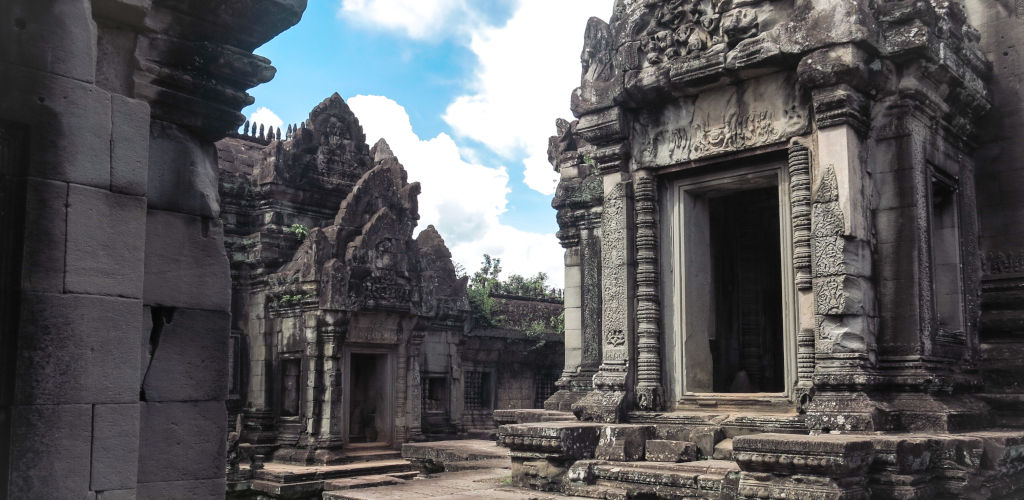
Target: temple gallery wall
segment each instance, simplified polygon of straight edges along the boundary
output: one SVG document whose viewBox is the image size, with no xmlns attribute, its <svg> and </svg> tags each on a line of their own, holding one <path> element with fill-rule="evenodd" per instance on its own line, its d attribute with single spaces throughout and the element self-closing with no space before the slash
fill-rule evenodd
<svg viewBox="0 0 1024 500">
<path fill-rule="evenodd" d="M 594 498 L 1018 498 L 1024 495 L 1024 325 L 1024 140 L 1024 95 L 1021 90 L 1024 5 L 1007 0 L 609 0 L 609 22 L 594 18 L 586 25 L 580 86 L 569 96 L 574 119 L 558 121 L 548 156 L 561 178 L 553 203 L 565 257 L 564 348 L 560 374 L 543 379 L 522 332 L 467 330 L 465 295 L 439 233 L 426 227 L 414 238 L 418 188 L 383 141 L 370 148 L 341 98 L 330 97 L 290 131 L 227 137 L 241 126 L 249 88 L 272 79 L 275 69 L 252 50 L 299 21 L 306 0 L 7 0 L 0 7 L 0 498 L 223 498 L 241 457 L 308 465 L 340 461 L 353 444 L 400 442 L 488 427 L 492 407 L 499 443 L 509 449 L 514 485 Z"/>
</svg>

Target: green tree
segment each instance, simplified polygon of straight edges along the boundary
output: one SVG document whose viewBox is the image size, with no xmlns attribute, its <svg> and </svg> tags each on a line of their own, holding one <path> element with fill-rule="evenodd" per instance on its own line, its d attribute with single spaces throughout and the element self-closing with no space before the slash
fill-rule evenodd
<svg viewBox="0 0 1024 500">
<path fill-rule="evenodd" d="M 540 272 L 529 278 L 514 274 L 502 281 L 501 276 L 501 260 L 484 253 L 481 267 L 470 277 L 467 288 L 473 320 L 476 325 L 485 327 L 496 326 L 502 326 L 505 317 L 495 316 L 495 302 L 491 294 L 505 294 L 537 299 L 562 299 L 562 290 L 554 287 L 550 287 L 547 283 L 548 277 L 546 273 Z M 561 331 L 565 330 L 553 321 L 551 326 Z"/>
</svg>

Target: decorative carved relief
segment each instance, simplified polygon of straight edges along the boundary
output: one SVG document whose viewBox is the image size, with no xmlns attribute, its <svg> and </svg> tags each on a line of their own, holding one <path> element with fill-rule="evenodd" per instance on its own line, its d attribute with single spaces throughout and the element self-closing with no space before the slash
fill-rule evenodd
<svg viewBox="0 0 1024 500">
<path fill-rule="evenodd" d="M 605 341 L 606 345 L 613 347 L 620 347 L 624 346 L 626 342 L 626 338 L 624 330 L 608 330 L 605 334 Z"/>
<path fill-rule="evenodd" d="M 601 363 L 601 324 L 602 296 L 601 273 L 601 239 L 592 231 L 588 231 L 580 246 L 582 261 L 583 280 L 582 285 L 582 352 L 581 365 L 583 369 L 596 370 Z"/>
<path fill-rule="evenodd" d="M 788 163 L 790 179 L 790 190 L 791 212 L 794 243 L 793 263 L 796 287 L 801 290 L 808 290 L 812 287 L 811 278 L 811 248 L 810 244 L 811 228 L 811 191 L 810 162 L 810 151 L 806 146 L 794 140 L 789 149 L 788 156 Z"/>
<path fill-rule="evenodd" d="M 608 353 L 627 350 L 626 341 L 628 337 L 630 312 L 629 302 L 631 298 L 627 292 L 630 286 L 628 282 L 629 244 L 629 194 L 631 183 L 622 182 L 613 187 L 605 199 L 601 225 L 602 295 L 602 327 L 605 332 L 604 360 L 608 360 Z"/>
<path fill-rule="evenodd" d="M 691 150 L 694 157 L 703 157 L 722 152 L 744 149 L 751 146 L 770 142 L 770 138 L 775 137 L 778 133 L 774 126 L 775 116 L 769 111 L 756 112 L 751 114 L 743 115 L 736 111 L 730 111 L 726 117 L 723 124 L 716 126 L 709 126 L 709 124 L 696 124 L 693 130 L 694 138 Z"/>
<path fill-rule="evenodd" d="M 1008 251 L 996 251 L 988 252 L 982 255 L 982 272 L 986 275 L 994 275 L 1024 273 L 1024 249 L 1017 249 Z"/>
<path fill-rule="evenodd" d="M 759 31 L 758 16 L 756 10 L 743 8 L 727 11 L 733 2 L 721 0 L 672 0 L 665 2 L 649 2 L 646 7 L 649 11 L 650 24 L 643 33 L 640 42 L 647 64 L 654 65 L 682 57 L 692 58 L 705 55 L 722 54 L 742 40 L 757 35 Z"/>
<path fill-rule="evenodd" d="M 821 327 L 824 315 L 837 315 L 843 313 L 845 303 L 843 265 L 843 257 L 841 245 L 844 228 L 844 216 L 839 203 L 839 188 L 834 165 L 827 165 L 814 197 L 811 226 L 812 269 L 814 302 L 819 338 L 826 340 L 832 340 L 828 329 Z"/>
<path fill-rule="evenodd" d="M 724 86 L 706 91 L 696 98 L 683 98 L 650 111 L 638 113 L 633 124 L 632 144 L 633 160 L 637 168 L 654 168 L 786 141 L 807 131 L 809 123 L 808 105 L 805 96 L 793 91 L 797 83 L 792 73 L 776 73 L 729 86 Z"/>
</svg>

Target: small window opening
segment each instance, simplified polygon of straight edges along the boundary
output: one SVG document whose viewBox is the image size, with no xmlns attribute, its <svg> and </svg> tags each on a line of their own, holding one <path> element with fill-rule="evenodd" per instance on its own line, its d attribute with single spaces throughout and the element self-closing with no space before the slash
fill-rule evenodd
<svg viewBox="0 0 1024 500">
<path fill-rule="evenodd" d="M 428 412 L 446 412 L 447 408 L 448 396 L 447 377 L 429 377 L 425 379 L 424 404 L 424 410 Z"/>
<path fill-rule="evenodd" d="M 961 344 L 964 340 L 963 313 L 963 300 L 959 226 L 957 206 L 957 193 L 955 181 L 937 175 L 932 178 L 931 209 L 931 242 L 934 308 L 938 339 Z"/>
<path fill-rule="evenodd" d="M 297 416 L 299 413 L 299 407 L 301 359 L 284 359 L 281 361 L 282 369 L 283 395 L 281 412 L 282 416 Z"/>
<path fill-rule="evenodd" d="M 490 372 L 482 371 L 469 371 L 465 373 L 464 388 L 464 405 L 467 410 L 489 410 L 493 409 L 493 392 L 492 377 Z"/>
<path fill-rule="evenodd" d="M 555 384 L 560 376 L 560 372 L 536 372 L 534 378 L 535 395 L 534 408 L 543 408 L 545 401 L 553 395 L 558 390 Z"/>
</svg>

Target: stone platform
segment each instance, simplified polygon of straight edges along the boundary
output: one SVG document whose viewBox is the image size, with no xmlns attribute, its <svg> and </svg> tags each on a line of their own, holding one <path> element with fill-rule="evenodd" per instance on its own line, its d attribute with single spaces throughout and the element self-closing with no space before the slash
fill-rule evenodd
<svg viewBox="0 0 1024 500">
<path fill-rule="evenodd" d="M 508 450 L 499 446 L 494 441 L 484 440 L 468 439 L 419 443 L 407 443 L 402 446 L 401 456 L 410 462 L 422 472 L 426 474 L 448 471 L 490 468 L 508 468 L 510 464 Z"/>
<path fill-rule="evenodd" d="M 323 494 L 323 500 L 363 500 L 429 498 L 440 500 L 467 500 L 474 499 L 507 500 L 534 499 L 541 500 L 582 498 L 553 493 L 542 493 L 516 487 L 510 484 L 509 468 L 489 468 L 483 469 L 444 473 L 435 477 L 420 478 L 404 481 L 398 484 L 351 490 L 328 491 Z"/>
<path fill-rule="evenodd" d="M 550 422 L 506 425 L 499 428 L 499 442 L 510 449 L 513 484 L 524 488 L 598 498 L 833 498 L 1015 498 L 1024 487 L 1024 430 L 993 430 L 959 433 L 753 433 L 734 434 L 708 425 L 603 424 L 590 422 Z M 713 458 L 725 454 L 727 461 Z"/>
<path fill-rule="evenodd" d="M 418 474 L 410 462 L 400 458 L 368 459 L 340 465 L 318 466 L 311 466 L 270 462 L 255 470 L 250 467 L 242 467 L 237 476 L 249 479 L 228 481 L 228 498 L 248 499 L 253 498 L 296 499 L 308 499 L 319 498 L 319 494 L 323 491 L 336 488 L 355 487 L 365 484 L 371 486 L 391 483 L 410 478 Z"/>
</svg>

